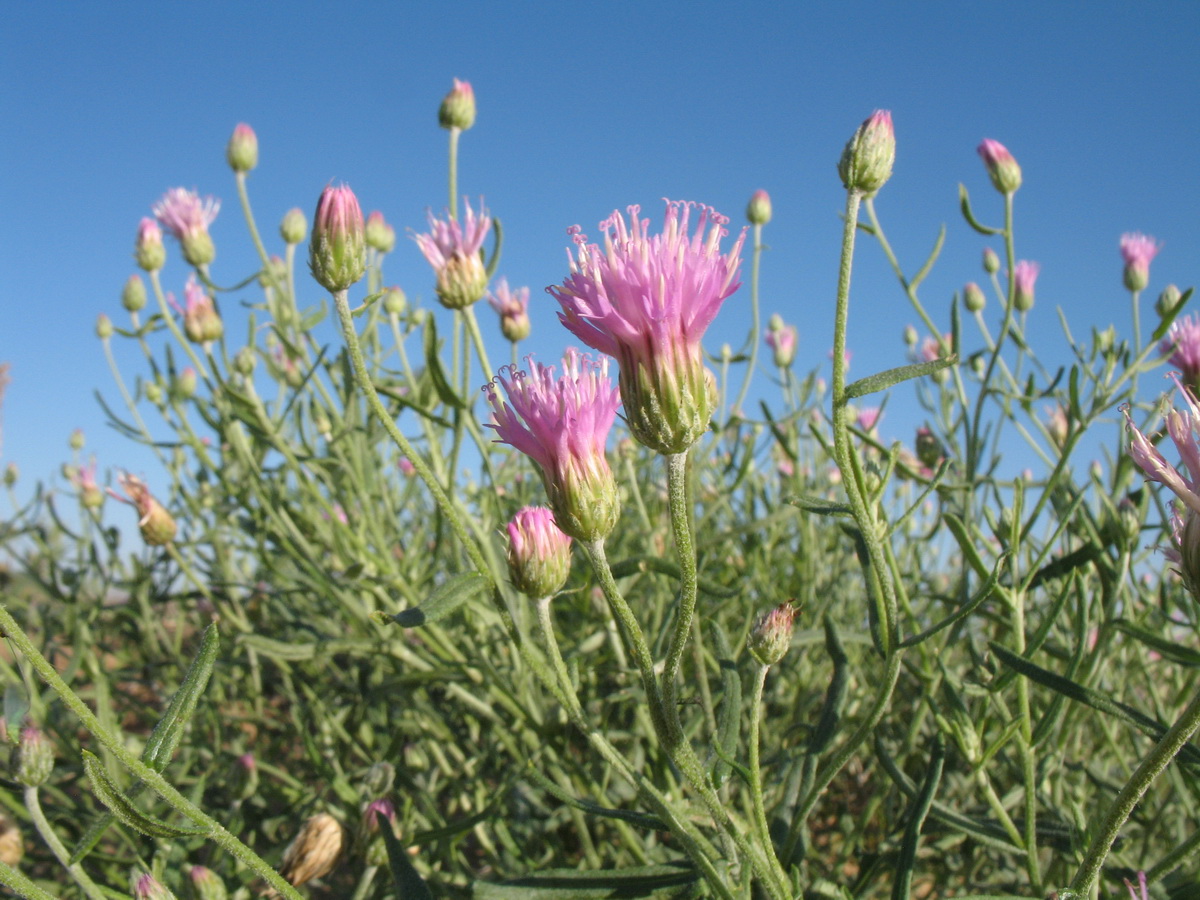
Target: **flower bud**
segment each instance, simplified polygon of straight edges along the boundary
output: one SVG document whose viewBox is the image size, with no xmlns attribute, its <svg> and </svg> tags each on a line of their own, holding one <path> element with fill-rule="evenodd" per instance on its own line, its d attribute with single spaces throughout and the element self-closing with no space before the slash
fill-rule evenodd
<svg viewBox="0 0 1200 900">
<path fill-rule="evenodd" d="M 325 188 L 319 200 L 314 218 L 312 238 L 310 242 L 310 269 L 316 281 L 332 293 L 344 291 L 363 277 L 366 266 L 366 252 L 363 220 L 358 200 L 348 186 L 343 185 L 335 187 L 331 185 Z"/>
<path fill-rule="evenodd" d="M 1014 308 L 1020 312 L 1028 312 L 1034 306 L 1034 286 L 1041 268 L 1037 262 L 1023 261 L 1017 262 L 1014 268 L 1015 290 Z"/>
<path fill-rule="evenodd" d="M 135 243 L 135 259 L 140 268 L 148 272 L 158 271 L 164 266 L 166 256 L 161 231 L 157 222 L 149 217 L 144 217 L 140 222 Z"/>
<path fill-rule="evenodd" d="M 259 273 L 257 280 L 260 287 L 266 290 L 277 284 L 285 287 L 287 283 L 287 262 L 278 255 L 271 255 L 267 264 Z"/>
<path fill-rule="evenodd" d="M 223 880 L 214 872 L 206 867 L 197 865 L 192 867 L 190 875 L 197 900 L 227 900 L 228 892 Z"/>
<path fill-rule="evenodd" d="M 1125 287 L 1132 292 L 1144 290 L 1148 283 L 1150 263 L 1162 248 L 1153 238 L 1140 233 L 1125 233 L 1120 240 L 1120 251 L 1125 264 L 1123 278 Z"/>
<path fill-rule="evenodd" d="M 15 756 L 14 779 L 26 787 L 39 787 L 47 781 L 54 767 L 53 749 L 43 732 L 34 726 L 28 726 L 21 731 Z"/>
<path fill-rule="evenodd" d="M 753 225 L 764 225 L 770 222 L 772 215 L 771 201 L 768 193 L 764 190 L 757 190 L 753 195 L 747 206 L 746 215 L 749 222 Z"/>
<path fill-rule="evenodd" d="M 391 800 L 384 798 L 373 801 L 366 806 L 363 813 L 360 836 L 360 843 L 366 843 L 366 861 L 368 865 L 383 866 L 388 861 L 386 846 L 380 834 L 382 828 L 386 826 L 398 837 L 396 815 L 394 805 Z"/>
<path fill-rule="evenodd" d="M 838 165 L 839 174 L 845 188 L 869 196 L 875 194 L 891 176 L 895 155 L 895 136 L 890 111 L 878 110 L 862 123 L 845 147 Z"/>
<path fill-rule="evenodd" d="M 364 789 L 368 795 L 382 796 L 390 792 L 394 784 L 395 776 L 395 768 L 392 764 L 385 761 L 381 761 L 372 765 L 368 770 L 364 779 Z"/>
<path fill-rule="evenodd" d="M 1000 268 L 1000 261 L 998 256 L 992 248 L 988 247 L 983 250 L 982 266 L 985 272 L 990 275 L 996 274 Z"/>
<path fill-rule="evenodd" d="M 915 347 L 919 340 L 919 335 L 916 329 L 913 325 L 909 324 L 905 328 L 903 332 L 903 340 L 906 346 L 911 347 L 909 348 Z"/>
<path fill-rule="evenodd" d="M 72 431 L 68 443 L 70 449 L 77 452 L 83 449 L 86 444 L 85 436 L 82 429 L 77 428 Z"/>
<path fill-rule="evenodd" d="M 344 841 L 344 831 L 339 822 L 327 813 L 320 813 L 310 818 L 304 823 L 296 837 L 284 852 L 279 871 L 280 875 L 293 885 L 297 886 L 330 873 L 340 856 Z"/>
<path fill-rule="evenodd" d="M 121 298 L 122 304 L 128 312 L 137 312 L 145 307 L 147 300 L 145 285 L 139 275 L 133 274 L 128 279 L 123 289 Z"/>
<path fill-rule="evenodd" d="M 963 289 L 964 305 L 969 312 L 976 313 L 983 311 L 986 305 L 986 298 L 981 288 L 974 282 L 968 282 Z"/>
<path fill-rule="evenodd" d="M 945 456 L 943 445 L 937 437 L 927 427 L 920 427 L 916 433 L 915 448 L 916 457 L 922 465 L 930 469 L 934 469 L 941 463 Z"/>
<path fill-rule="evenodd" d="M 240 349 L 234 357 L 233 362 L 233 368 L 235 372 L 245 377 L 249 377 L 253 373 L 257 360 L 257 355 L 252 347 L 247 346 Z"/>
<path fill-rule="evenodd" d="M 212 300 L 192 275 L 185 286 L 185 305 L 183 319 L 183 329 L 190 341 L 200 344 L 208 344 L 221 338 L 224 330 L 223 323 Z"/>
<path fill-rule="evenodd" d="M 175 895 L 148 872 L 142 872 L 135 876 L 132 888 L 132 893 L 134 900 L 176 900 Z"/>
<path fill-rule="evenodd" d="M 397 286 L 393 286 L 384 289 L 383 306 L 385 312 L 390 316 L 399 316 L 403 314 L 407 305 L 406 296 L 403 290 Z"/>
<path fill-rule="evenodd" d="M 280 235 L 288 245 L 296 245 L 304 241 L 307 231 L 307 221 L 303 212 L 298 208 L 293 208 L 285 214 L 280 226 Z"/>
<path fill-rule="evenodd" d="M 997 141 L 990 139 L 984 139 L 977 149 L 984 163 L 990 178 L 996 190 L 1005 195 L 1012 194 L 1021 186 L 1022 180 L 1021 169 L 1016 161 L 1005 147 Z"/>
<path fill-rule="evenodd" d="M 102 340 L 108 340 L 113 335 L 113 325 L 110 318 L 105 314 L 101 313 L 98 317 L 96 323 L 95 330 L 96 336 Z"/>
<path fill-rule="evenodd" d="M 17 483 L 19 476 L 19 470 L 15 462 L 9 462 L 5 469 L 3 478 L 5 486 L 11 488 Z"/>
<path fill-rule="evenodd" d="M 1157 313 L 1160 317 L 1164 318 L 1174 312 L 1178 306 L 1182 298 L 1182 294 L 1177 286 L 1173 284 L 1168 284 L 1160 294 L 1156 302 L 1155 308 Z"/>
<path fill-rule="evenodd" d="M 789 602 L 785 602 L 759 618 L 749 635 L 747 645 L 750 652 L 758 662 L 765 666 L 773 665 L 779 662 L 789 649 L 794 625 L 796 610 Z"/>
<path fill-rule="evenodd" d="M 777 328 L 771 327 L 775 320 L 774 316 L 764 335 L 764 342 L 772 349 L 775 365 L 780 368 L 790 368 L 794 362 L 798 337 L 795 325 L 785 325 L 780 319 Z"/>
<path fill-rule="evenodd" d="M 464 81 L 454 78 L 453 87 L 443 100 L 439 110 L 439 125 L 444 128 L 465 131 L 473 126 L 476 116 L 476 103 L 472 87 L 469 82 Z"/>
<path fill-rule="evenodd" d="M 389 253 L 394 249 L 396 238 L 395 229 L 385 221 L 381 212 L 373 211 L 366 220 L 364 234 L 366 244 L 382 253 Z"/>
<path fill-rule="evenodd" d="M 519 510 L 507 526 L 509 541 L 507 556 L 509 572 L 514 588 L 532 598 L 538 600 L 551 597 L 561 589 L 568 577 L 571 563 L 571 539 L 557 527 L 552 511 L 544 507 L 526 507 Z"/>
<path fill-rule="evenodd" d="M 123 474 L 117 477 L 126 497 L 110 490 L 110 494 L 116 499 L 134 506 L 140 516 L 138 525 L 144 541 L 151 546 L 160 546 L 168 544 L 174 539 L 177 528 L 175 521 L 167 511 L 151 494 L 147 486 L 138 478 L 129 474 Z M 149 392 L 147 384 L 147 396 Z"/>
<path fill-rule="evenodd" d="M 197 374 L 194 368 L 189 366 L 184 368 L 173 381 L 171 393 L 177 399 L 183 401 L 190 399 L 195 393 L 197 386 Z"/>
<path fill-rule="evenodd" d="M 234 172 L 243 173 L 251 171 L 256 167 L 258 160 L 258 144 L 256 134 L 249 125 L 242 123 L 236 126 L 227 146 L 227 161 Z"/>
<path fill-rule="evenodd" d="M 156 406 L 162 405 L 164 397 L 161 386 L 156 381 L 147 381 L 143 387 L 143 392 L 147 400 Z"/>
</svg>

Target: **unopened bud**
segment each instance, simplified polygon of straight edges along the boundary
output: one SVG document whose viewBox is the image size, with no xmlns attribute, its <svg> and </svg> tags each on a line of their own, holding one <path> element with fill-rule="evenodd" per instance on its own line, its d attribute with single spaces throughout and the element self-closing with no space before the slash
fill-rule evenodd
<svg viewBox="0 0 1200 900">
<path fill-rule="evenodd" d="M 1182 298 L 1182 294 L 1177 286 L 1173 284 L 1168 284 L 1160 294 L 1156 302 L 1155 309 L 1159 316 L 1164 318 L 1174 312 L 1178 306 Z"/>
<path fill-rule="evenodd" d="M 145 307 L 147 300 L 147 295 L 144 283 L 139 275 L 133 274 L 127 280 L 122 291 L 121 299 L 123 307 L 130 312 L 137 312 Z"/>
<path fill-rule="evenodd" d="M 507 526 L 509 541 L 507 557 L 510 576 L 515 589 L 534 599 L 549 598 L 558 592 L 566 582 L 571 566 L 571 539 L 558 528 L 551 510 L 544 507 L 526 507 L 519 510 Z"/>
<path fill-rule="evenodd" d="M 776 607 L 759 618 L 750 633 L 747 645 L 750 652 L 758 662 L 765 666 L 773 665 L 779 662 L 789 649 L 794 625 L 796 610 L 788 601 Z"/>
<path fill-rule="evenodd" d="M 70 449 L 75 451 L 79 451 L 83 449 L 86 442 L 84 432 L 78 428 L 73 430 L 69 438 L 68 444 Z"/>
<path fill-rule="evenodd" d="M 756 190 L 747 206 L 746 215 L 749 222 L 753 225 L 764 225 L 770 222 L 772 215 L 772 209 L 770 197 L 765 190 Z"/>
<path fill-rule="evenodd" d="M 406 296 L 403 290 L 397 286 L 393 286 L 384 289 L 383 305 L 384 311 L 390 316 L 401 316 L 405 310 L 407 305 Z"/>
<path fill-rule="evenodd" d="M 161 387 L 157 382 L 149 381 L 143 385 L 143 392 L 147 400 L 156 406 L 162 405 L 163 400 L 163 392 Z"/>
<path fill-rule="evenodd" d="M 14 779 L 26 787 L 39 787 L 47 781 L 54 767 L 53 749 L 43 732 L 35 726 L 28 726 L 21 731 L 15 759 Z"/>
<path fill-rule="evenodd" d="M 347 185 L 335 186 L 325 188 L 319 200 L 314 219 L 312 237 L 310 243 L 310 269 L 316 281 L 332 293 L 344 291 L 362 278 L 366 267 L 366 253 L 363 219 L 357 198 Z"/>
<path fill-rule="evenodd" d="M 939 439 L 927 427 L 920 427 L 917 432 L 915 443 L 915 451 L 917 458 L 922 465 L 930 469 L 935 469 L 944 458 L 944 449 Z"/>
<path fill-rule="evenodd" d="M 296 245 L 304 241 L 307 231 L 307 221 L 303 212 L 298 208 L 293 208 L 284 215 L 280 228 L 281 237 L 287 244 Z"/>
<path fill-rule="evenodd" d="M 277 255 L 272 255 L 268 261 L 268 265 L 261 270 L 258 277 L 258 284 L 265 290 L 271 288 L 275 285 L 286 286 L 287 282 L 287 262 Z"/>
<path fill-rule="evenodd" d="M 5 486 L 10 488 L 17 483 L 19 476 L 19 470 L 15 462 L 9 462 L 5 469 L 3 478 Z"/>
<path fill-rule="evenodd" d="M 1034 288 L 1040 269 L 1039 263 L 1021 260 L 1017 262 L 1014 269 L 1015 291 L 1014 308 L 1020 312 L 1028 312 L 1034 306 Z"/>
<path fill-rule="evenodd" d="M 113 325 L 110 318 L 105 314 L 101 313 L 96 320 L 95 332 L 98 338 L 105 340 L 111 338 L 113 331 Z"/>
<path fill-rule="evenodd" d="M 983 250 L 982 264 L 985 273 L 992 275 L 997 273 L 1000 268 L 1000 260 L 996 252 L 992 248 L 988 247 Z"/>
<path fill-rule="evenodd" d="M 845 188 L 869 196 L 875 194 L 891 176 L 896 150 L 894 130 L 890 112 L 885 110 L 878 110 L 862 123 L 845 147 L 838 165 L 839 174 Z"/>
<path fill-rule="evenodd" d="M 176 900 L 175 895 L 148 872 L 141 872 L 135 876 L 132 888 L 132 893 L 134 900 Z"/>
<path fill-rule="evenodd" d="M 256 134 L 249 125 L 242 123 L 236 126 L 227 147 L 227 161 L 233 171 L 241 173 L 249 172 L 256 167 L 258 160 L 258 144 Z"/>
<path fill-rule="evenodd" d="M 386 222 L 381 212 L 373 211 L 366 220 L 364 234 L 366 244 L 382 253 L 390 253 L 394 248 L 396 239 L 395 228 Z"/>
<path fill-rule="evenodd" d="M 443 100 L 439 110 L 439 125 L 444 128 L 465 131 L 473 126 L 476 116 L 476 103 L 471 83 L 454 78 L 452 89 Z"/>
<path fill-rule="evenodd" d="M 1003 194 L 1012 194 L 1021 186 L 1022 176 L 1020 167 L 1007 149 L 997 141 L 990 139 L 984 139 L 977 149 L 983 161 L 989 176 L 996 190 Z"/>
<path fill-rule="evenodd" d="M 240 349 L 234 357 L 233 362 L 233 368 L 235 372 L 245 377 L 252 375 L 257 361 L 257 355 L 252 347 L 247 346 Z"/>
<path fill-rule="evenodd" d="M 394 784 L 395 776 L 395 768 L 392 764 L 385 761 L 381 761 L 372 765 L 368 770 L 364 779 L 364 789 L 368 795 L 381 796 L 390 793 Z"/>
<path fill-rule="evenodd" d="M 974 282 L 970 282 L 965 285 L 963 292 L 964 304 L 968 312 L 977 313 L 983 311 L 986 305 L 986 298 L 981 288 Z"/>
<path fill-rule="evenodd" d="M 140 268 L 148 272 L 158 271 L 164 266 L 166 257 L 161 230 L 157 222 L 149 217 L 144 217 L 140 222 L 135 243 L 135 259 Z"/>
<path fill-rule="evenodd" d="M 178 400 L 187 400 L 194 396 L 197 386 L 197 374 L 194 368 L 190 367 L 185 367 L 174 380 L 172 387 L 172 393 Z"/>
<path fill-rule="evenodd" d="M 916 329 L 913 325 L 909 324 L 904 328 L 903 335 L 903 340 L 906 346 L 910 347 L 915 347 L 919 340 L 919 335 Z"/>
<path fill-rule="evenodd" d="M 214 872 L 206 867 L 197 865 L 191 868 L 190 877 L 197 900 L 227 900 L 228 892 L 223 880 Z"/>
</svg>

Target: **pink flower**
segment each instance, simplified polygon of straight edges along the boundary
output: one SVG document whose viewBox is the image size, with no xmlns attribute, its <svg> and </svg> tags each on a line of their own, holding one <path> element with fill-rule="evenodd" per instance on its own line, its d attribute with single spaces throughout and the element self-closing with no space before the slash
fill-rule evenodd
<svg viewBox="0 0 1200 900">
<path fill-rule="evenodd" d="M 223 335 L 223 324 L 211 299 L 192 275 L 185 284 L 185 306 L 182 310 L 185 333 L 193 343 L 207 344 L 217 340 Z"/>
<path fill-rule="evenodd" d="M 881 411 L 879 407 L 869 407 L 861 410 L 856 419 L 856 424 L 859 429 L 865 432 L 871 432 L 877 425 L 881 416 Z"/>
<path fill-rule="evenodd" d="M 511 291 L 505 278 L 500 278 L 496 290 L 488 293 L 488 304 L 499 314 L 501 331 L 508 340 L 515 343 L 528 337 L 530 330 L 530 322 L 527 310 L 529 301 L 529 288 L 525 286 Z"/>
<path fill-rule="evenodd" d="M 408 457 L 402 457 L 397 464 L 400 471 L 405 477 L 411 477 L 415 472 L 415 466 Z"/>
<path fill-rule="evenodd" d="M 483 207 L 481 198 L 480 212 L 476 214 L 464 197 L 464 216 L 462 221 L 447 215 L 446 219 L 437 219 L 431 211 L 427 214 L 431 233 L 414 235 L 414 240 L 436 274 L 436 293 L 441 303 L 449 309 L 461 309 L 474 304 L 486 293 L 488 276 L 482 260 L 481 248 L 491 228 L 492 220 Z"/>
<path fill-rule="evenodd" d="M 80 501 L 85 508 L 96 508 L 102 505 L 104 498 L 104 494 L 96 480 L 97 465 L 95 457 L 91 457 L 87 465 L 80 467 L 72 474 L 70 479 L 78 490 Z"/>
<path fill-rule="evenodd" d="M 220 201 L 208 196 L 202 201 L 196 192 L 180 188 L 174 188 L 169 190 L 153 208 L 154 216 L 180 243 L 184 257 L 190 264 L 197 266 L 208 265 L 215 257 L 215 247 L 207 231 L 219 212 Z"/>
<path fill-rule="evenodd" d="M 921 343 L 918 353 L 919 361 L 926 362 L 934 361 L 951 352 L 952 342 L 952 335 L 946 332 L 941 339 L 931 336 L 925 337 Z"/>
<path fill-rule="evenodd" d="M 146 271 L 156 271 L 162 268 L 165 263 L 165 249 L 162 242 L 162 233 L 156 221 L 148 217 L 143 217 L 139 224 L 135 245 L 135 258 L 139 266 Z"/>
<path fill-rule="evenodd" d="M 977 150 L 984 163 L 995 189 L 1004 194 L 1011 194 L 1019 188 L 1022 182 L 1022 175 L 1019 165 L 1004 145 L 992 139 L 983 139 Z"/>
<path fill-rule="evenodd" d="M 363 819 L 367 832 L 372 835 L 378 832 L 384 820 L 394 826 L 397 817 L 394 805 L 390 799 L 382 798 L 369 803 L 364 810 Z"/>
<path fill-rule="evenodd" d="M 513 587 L 535 600 L 550 598 L 562 588 L 569 574 L 571 538 L 562 532 L 557 525 L 552 511 L 544 507 L 524 507 L 517 512 L 507 526 L 509 541 L 507 560 Z"/>
<path fill-rule="evenodd" d="M 586 543 L 607 537 L 619 516 L 619 499 L 615 480 L 605 456 L 605 444 L 620 402 L 620 394 L 608 378 L 608 359 L 601 357 L 597 361 L 570 348 L 563 360 L 563 376 L 555 379 L 555 369 L 526 358 L 532 374 L 506 366 L 484 389 L 493 412 L 493 425 L 500 440 L 518 449 L 538 465 L 560 530 Z"/>
<path fill-rule="evenodd" d="M 1018 311 L 1027 311 L 1032 308 L 1034 301 L 1034 286 L 1040 271 L 1040 265 L 1035 262 L 1022 260 L 1015 263 L 1013 275 L 1015 283 L 1015 306 Z"/>
<path fill-rule="evenodd" d="M 724 302 L 739 286 L 740 253 L 745 237 L 745 228 L 728 254 L 721 255 L 720 246 L 728 219 L 707 206 L 668 200 L 662 233 L 650 236 L 648 220 L 639 219 L 640 206 L 629 206 L 630 224 L 616 211 L 599 225 L 604 235 L 604 247 L 589 243 L 577 225 L 568 230 L 579 249 L 575 258 L 569 256 L 571 273 L 561 286 L 547 288 L 562 306 L 560 321 L 585 344 L 617 359 L 626 414 L 631 432 L 643 444 L 663 454 L 684 452 L 707 429 L 715 403 L 715 390 L 703 363 L 700 341 Z M 688 234 L 691 209 L 700 210 L 695 234 Z"/>
<path fill-rule="evenodd" d="M 1185 384 L 1194 390 L 1200 387 L 1200 318 L 1195 313 L 1178 319 L 1172 325 L 1166 337 L 1160 344 L 1160 352 L 1165 356 L 1170 353 L 1168 362 L 1178 368 Z"/>
<path fill-rule="evenodd" d="M 315 280 L 333 294 L 343 292 L 362 278 L 366 268 L 366 250 L 363 219 L 358 199 L 348 185 L 328 185 L 323 191 L 314 215 L 309 251 L 310 270 Z"/>
<path fill-rule="evenodd" d="M 1126 233 L 1120 237 L 1120 252 L 1125 264 L 1124 275 L 1125 286 L 1131 291 L 1139 291 L 1145 288 L 1148 282 L 1150 264 L 1161 249 L 1161 245 L 1152 237 L 1139 233 Z"/>
<path fill-rule="evenodd" d="M 768 326 L 764 334 L 764 343 L 773 350 L 775 364 L 781 368 L 790 367 L 794 361 L 798 339 L 798 333 L 795 325 L 785 324 L 780 320 L 777 327 Z"/>
</svg>

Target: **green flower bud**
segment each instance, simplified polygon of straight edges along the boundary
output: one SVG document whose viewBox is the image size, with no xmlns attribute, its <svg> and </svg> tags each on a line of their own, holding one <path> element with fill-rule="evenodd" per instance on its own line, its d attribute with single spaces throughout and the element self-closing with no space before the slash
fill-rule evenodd
<svg viewBox="0 0 1200 900">
<path fill-rule="evenodd" d="M 778 606 L 759 618 L 748 637 L 748 649 L 757 661 L 766 667 L 779 662 L 789 649 L 797 610 L 788 602 Z"/>
<path fill-rule="evenodd" d="M 373 211 L 367 218 L 365 225 L 364 236 L 367 245 L 382 253 L 389 253 L 394 249 L 396 238 L 395 229 L 385 221 L 381 212 Z"/>
<path fill-rule="evenodd" d="M 121 298 L 123 307 L 130 312 L 138 312 L 146 306 L 147 296 L 145 286 L 140 276 L 133 274 L 128 279 L 123 289 Z"/>
<path fill-rule="evenodd" d="M 403 314 L 407 305 L 406 296 L 403 290 L 397 286 L 393 286 L 384 289 L 383 305 L 384 311 L 390 316 L 399 316 Z"/>
<path fill-rule="evenodd" d="M 19 476 L 19 470 L 15 462 L 11 462 L 6 465 L 3 479 L 6 487 L 12 487 L 17 483 Z"/>
<path fill-rule="evenodd" d="M 985 272 L 990 275 L 996 274 L 1000 268 L 1000 261 L 998 256 L 992 248 L 988 247 L 983 250 L 982 266 Z"/>
<path fill-rule="evenodd" d="M 54 767 L 53 750 L 48 740 L 41 730 L 33 726 L 28 726 L 21 731 L 14 762 L 14 779 L 26 787 L 39 787 L 47 781 Z"/>
<path fill-rule="evenodd" d="M 964 288 L 963 293 L 964 305 L 969 312 L 975 313 L 983 311 L 986 305 L 986 298 L 981 288 L 974 282 L 969 282 Z"/>
<path fill-rule="evenodd" d="M 79 451 L 85 447 L 85 436 L 83 430 L 77 428 L 72 433 L 68 442 L 70 450 Z"/>
<path fill-rule="evenodd" d="M 562 588 L 569 574 L 571 561 L 571 539 L 557 527 L 552 511 L 544 507 L 527 507 L 520 509 L 507 526 L 509 541 L 507 556 L 509 572 L 514 588 L 536 600 L 550 598 Z"/>
<path fill-rule="evenodd" d="M 357 198 L 346 185 L 336 187 L 330 186 L 323 191 L 314 217 L 313 232 L 310 244 L 310 269 L 316 281 L 332 293 L 344 291 L 362 278 L 366 267 L 366 251 L 363 219 Z"/>
<path fill-rule="evenodd" d="M 476 103 L 471 83 L 454 78 L 453 87 L 443 100 L 439 110 L 439 125 L 444 128 L 465 131 L 473 126 L 476 116 Z"/>
<path fill-rule="evenodd" d="M 878 110 L 864 121 L 846 145 L 837 169 L 845 188 L 869 196 L 875 194 L 891 176 L 896 150 L 894 130 L 890 112 L 885 110 Z"/>
<path fill-rule="evenodd" d="M 98 338 L 105 340 L 111 338 L 114 329 L 111 320 L 107 315 L 102 313 L 98 317 L 96 322 L 95 331 Z"/>
<path fill-rule="evenodd" d="M 989 176 L 996 190 L 1003 194 L 1013 194 L 1022 184 L 1022 175 L 1020 167 L 1007 149 L 997 141 L 985 138 L 976 150 L 983 160 Z"/>
<path fill-rule="evenodd" d="M 159 271 L 164 265 L 166 256 L 161 231 L 157 222 L 153 219 L 145 217 L 140 223 L 135 244 L 135 259 L 140 267 L 147 272 Z"/>
<path fill-rule="evenodd" d="M 190 875 L 197 900 L 227 900 L 228 896 L 227 888 L 221 878 L 214 872 L 206 867 L 197 865 L 191 869 Z"/>
<path fill-rule="evenodd" d="M 280 233 L 285 242 L 290 245 L 296 245 L 304 241 L 307 231 L 307 221 L 303 212 L 298 208 L 293 208 L 286 213 L 281 223 Z"/>
<path fill-rule="evenodd" d="M 770 222 L 772 215 L 771 201 L 768 193 L 764 190 L 756 190 L 748 204 L 746 214 L 748 221 L 753 225 L 764 225 Z"/>
<path fill-rule="evenodd" d="M 233 171 L 241 173 L 249 172 L 256 167 L 258 160 L 258 144 L 256 134 L 250 126 L 242 123 L 236 126 L 227 147 L 227 161 Z"/>
<path fill-rule="evenodd" d="M 1164 318 L 1174 312 L 1178 306 L 1182 298 L 1182 294 L 1177 286 L 1173 284 L 1168 284 L 1160 294 L 1156 302 L 1155 309 L 1159 316 Z"/>
<path fill-rule="evenodd" d="M 248 377 L 252 375 L 257 361 L 257 355 L 252 347 L 247 346 L 240 349 L 235 356 L 233 360 L 233 368 L 235 372 L 243 376 Z"/>
</svg>

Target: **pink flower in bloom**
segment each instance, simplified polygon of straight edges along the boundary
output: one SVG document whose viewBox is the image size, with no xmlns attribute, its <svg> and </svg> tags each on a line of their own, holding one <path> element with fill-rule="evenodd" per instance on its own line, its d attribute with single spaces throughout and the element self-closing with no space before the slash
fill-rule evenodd
<svg viewBox="0 0 1200 900">
<path fill-rule="evenodd" d="M 942 336 L 941 340 L 932 336 L 925 337 L 921 343 L 918 355 L 919 361 L 926 362 L 934 361 L 951 352 L 952 340 L 951 334 L 947 333 Z"/>
<path fill-rule="evenodd" d="M 482 260 L 481 249 L 493 222 L 481 203 L 480 212 L 476 214 L 464 197 L 464 216 L 462 221 L 454 218 L 437 219 L 432 212 L 428 213 L 430 233 L 414 235 L 414 240 L 436 274 L 436 293 L 442 304 L 451 309 L 462 309 L 480 300 L 486 292 L 488 276 Z"/>
<path fill-rule="evenodd" d="M 1160 345 L 1160 352 L 1165 356 L 1170 354 L 1168 362 L 1178 368 L 1184 383 L 1194 391 L 1200 388 L 1200 318 L 1195 313 L 1176 320 Z"/>
<path fill-rule="evenodd" d="M 611 532 L 619 514 L 619 500 L 615 481 L 605 455 L 605 443 L 621 401 L 619 390 L 613 387 L 608 375 L 608 359 L 595 360 L 570 348 L 563 360 L 563 376 L 556 379 L 554 367 L 543 366 L 526 357 L 531 373 L 505 366 L 484 389 L 493 412 L 493 426 L 500 440 L 522 452 L 539 466 L 557 523 L 563 532 L 582 541 L 600 540 Z"/>
<path fill-rule="evenodd" d="M 180 243 L 185 259 L 195 266 L 208 265 L 215 257 L 215 249 L 207 230 L 217 216 L 221 203 L 210 196 L 201 200 L 197 193 L 183 188 L 174 188 L 169 190 L 153 208 L 154 215 L 162 226 L 172 233 Z"/>
<path fill-rule="evenodd" d="M 856 424 L 859 429 L 865 432 L 871 432 L 877 425 L 881 416 L 881 411 L 879 407 L 868 407 L 860 411 L 856 419 Z"/>
<path fill-rule="evenodd" d="M 1015 264 L 1013 274 L 1015 285 L 1015 306 L 1018 311 L 1027 311 L 1032 308 L 1034 300 L 1034 287 L 1040 271 L 1040 265 L 1036 262 L 1021 260 Z"/>
<path fill-rule="evenodd" d="M 1139 233 L 1126 233 L 1120 237 L 1120 252 L 1125 264 L 1124 275 L 1125 286 L 1132 291 L 1139 291 L 1145 288 L 1148 282 L 1150 264 L 1161 249 L 1161 245 L 1152 237 Z"/>
<path fill-rule="evenodd" d="M 195 343 L 206 344 L 219 339 L 223 333 L 223 324 L 210 298 L 192 275 L 185 284 L 185 305 L 182 311 L 185 332 L 189 339 Z"/>
<path fill-rule="evenodd" d="M 604 235 L 604 247 L 589 243 L 577 225 L 568 230 L 579 249 L 573 259 L 568 251 L 571 273 L 561 285 L 547 288 L 561 305 L 560 321 L 585 344 L 617 359 L 625 412 L 631 432 L 643 444 L 663 454 L 685 451 L 707 429 L 715 403 L 715 387 L 703 363 L 700 341 L 724 302 L 739 286 L 740 253 L 745 237 L 745 228 L 729 253 L 722 256 L 720 246 L 728 219 L 708 207 L 689 202 L 667 201 L 663 231 L 651 237 L 648 220 L 639 219 L 640 206 L 629 206 L 630 224 L 616 211 L 599 225 Z M 700 212 L 695 233 L 689 236 L 689 222 L 693 207 Z"/>
<path fill-rule="evenodd" d="M 523 287 L 511 290 L 505 278 L 500 278 L 495 291 L 489 292 L 487 298 L 489 304 L 501 318 L 501 331 L 508 340 L 515 343 L 529 336 L 530 322 L 527 310 L 529 301 L 529 287 Z"/>
</svg>

